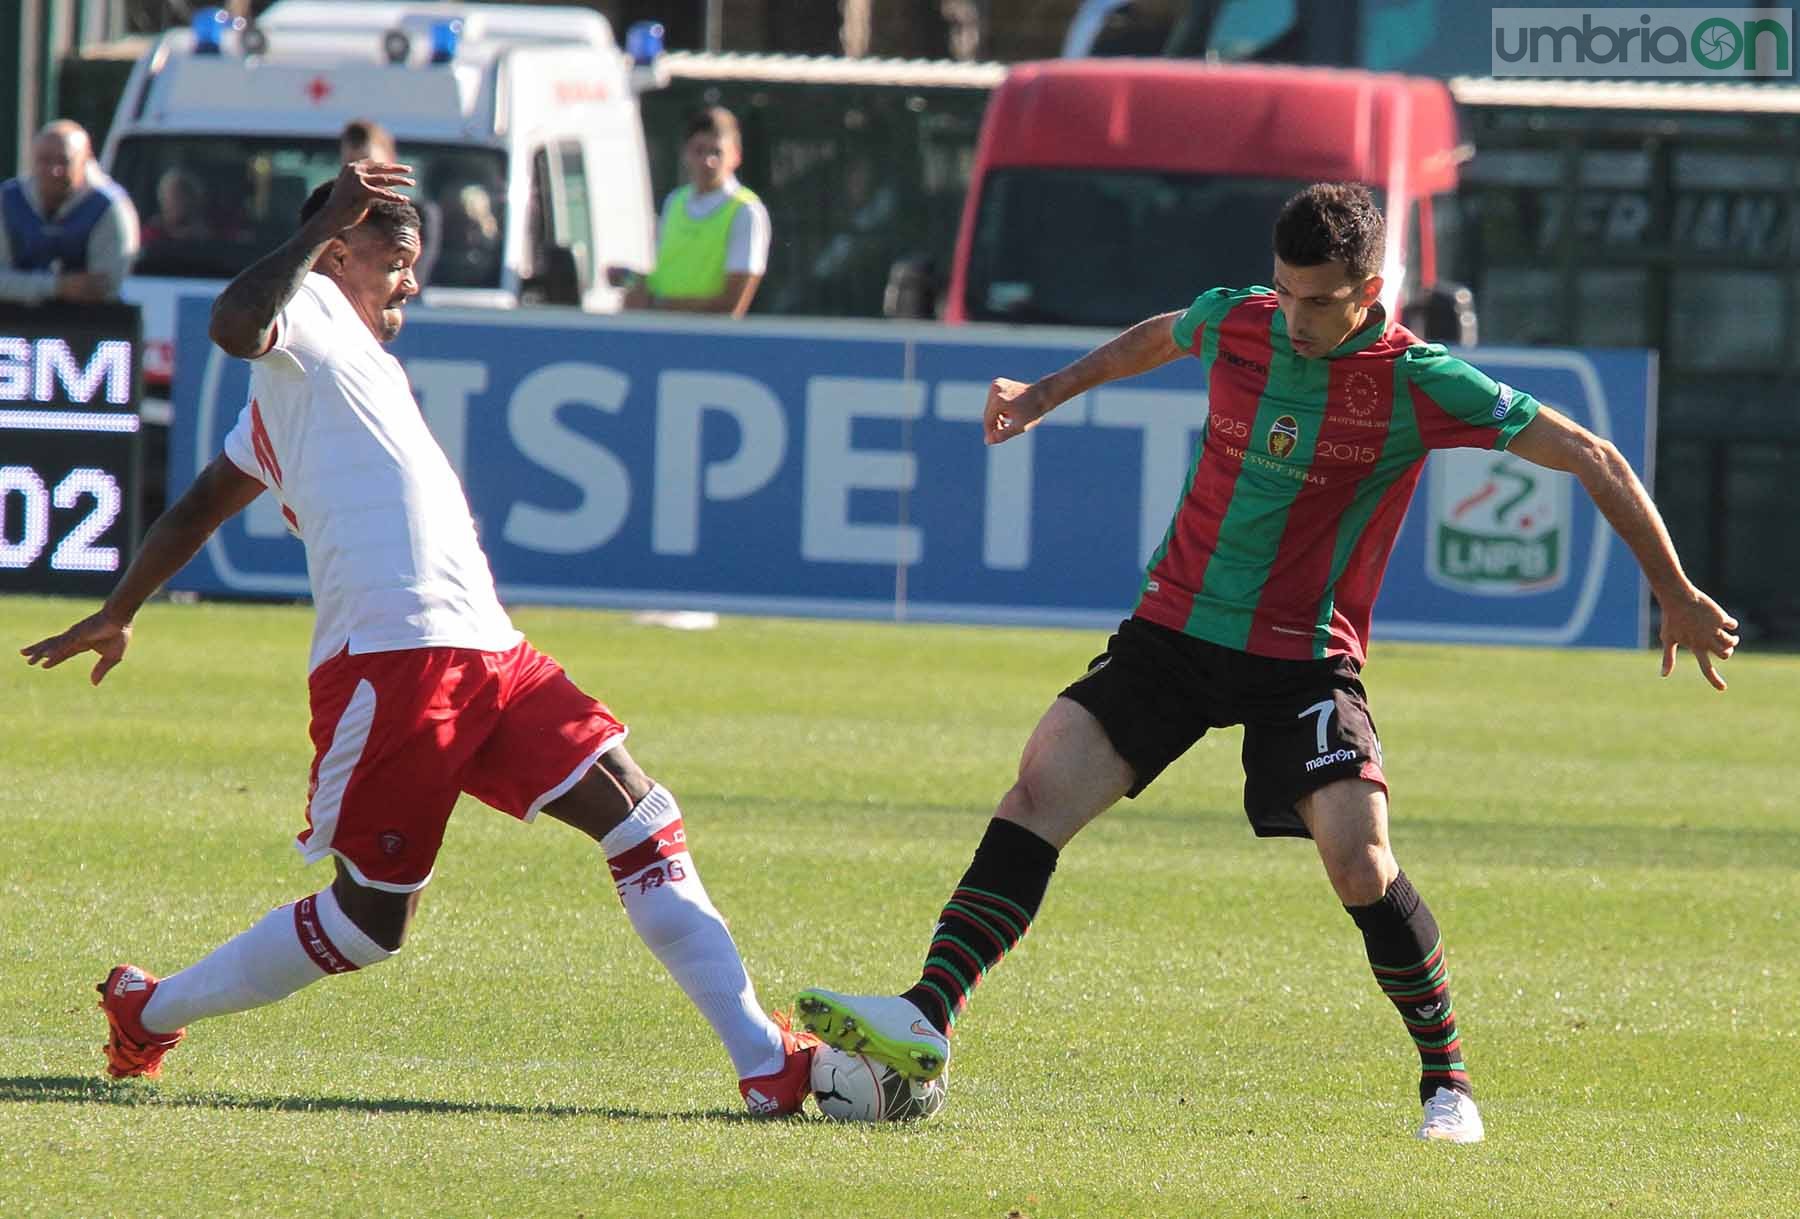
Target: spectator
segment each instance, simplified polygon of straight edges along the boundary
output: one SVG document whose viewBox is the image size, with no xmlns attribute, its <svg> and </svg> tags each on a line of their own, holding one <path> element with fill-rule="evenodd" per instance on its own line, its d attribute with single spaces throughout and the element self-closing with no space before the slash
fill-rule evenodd
<svg viewBox="0 0 1800 1219">
<path fill-rule="evenodd" d="M 394 142 L 394 133 L 372 119 L 351 119 L 338 134 L 338 159 L 347 165 L 354 160 L 379 160 L 384 163 L 400 161 L 400 148 Z M 412 276 L 422 289 L 434 282 L 432 276 L 443 241 L 443 209 L 422 195 L 412 201 L 412 207 L 419 212 L 419 261 L 412 266 Z"/>
<path fill-rule="evenodd" d="M 884 175 L 873 154 L 858 152 L 846 164 L 837 189 L 841 204 L 837 214 L 848 217 L 818 252 L 804 275 L 789 276 L 781 282 L 780 302 L 773 312 L 817 312 L 799 305 L 804 300 L 818 300 L 826 313 L 873 316 L 883 311 L 885 288 L 891 272 L 897 225 L 904 225 L 900 198 L 889 175 Z"/>
<path fill-rule="evenodd" d="M 340 161 L 346 164 L 359 159 L 391 164 L 399 161 L 395 136 L 377 120 L 358 118 L 349 121 L 339 134 Z M 413 269 L 415 280 L 422 289 L 433 282 L 433 272 L 441 252 L 442 208 L 421 196 L 412 201 L 421 218 L 421 252 Z"/>
<path fill-rule="evenodd" d="M 468 182 L 447 193 L 442 204 L 441 246 L 435 270 L 435 282 L 442 286 L 492 287 L 496 285 L 500 261 L 501 223 L 495 211 L 492 194 L 480 183 Z"/>
<path fill-rule="evenodd" d="M 116 298 L 139 248 L 138 217 L 127 193 L 94 163 L 89 135 L 78 123 L 64 119 L 48 123 L 32 142 L 31 173 L 0 183 L 0 300 L 31 303 L 53 300 L 94 302 Z"/>
<path fill-rule="evenodd" d="M 340 160 L 344 163 L 364 159 L 385 163 L 397 162 L 397 147 L 392 133 L 377 121 L 365 119 L 353 119 L 345 125 L 340 134 Z"/>
<path fill-rule="evenodd" d="M 656 268 L 645 280 L 628 283 L 627 307 L 745 315 L 766 269 L 771 230 L 768 213 L 756 194 L 740 183 L 734 173 L 743 160 L 740 127 L 734 115 L 722 106 L 698 110 L 688 122 L 682 156 L 689 183 L 668 195 L 660 217 Z"/>
<path fill-rule="evenodd" d="M 176 167 L 164 172 L 158 180 L 156 190 L 158 210 L 155 216 L 144 225 L 143 240 L 147 244 L 163 241 L 203 240 L 212 234 L 207 220 L 205 190 L 199 178 L 188 170 Z"/>
</svg>

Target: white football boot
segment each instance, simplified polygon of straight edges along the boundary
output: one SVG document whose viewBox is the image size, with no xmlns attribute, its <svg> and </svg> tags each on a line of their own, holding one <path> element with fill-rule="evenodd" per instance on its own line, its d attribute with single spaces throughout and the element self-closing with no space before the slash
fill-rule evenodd
<svg viewBox="0 0 1800 1219">
<path fill-rule="evenodd" d="M 918 1081 L 934 1080 L 944 1072 L 950 1059 L 950 1043 L 910 1000 L 897 996 L 847 995 L 812 987 L 796 997 L 796 1017 L 801 1026 L 835 1048 L 865 1055 L 886 1065 L 907 1078 Z"/>
<path fill-rule="evenodd" d="M 1439 1087 L 1433 1096 L 1424 1102 L 1422 1123 L 1417 1133 L 1418 1139 L 1450 1142 L 1460 1144 L 1471 1144 L 1481 1142 L 1485 1134 L 1483 1121 L 1472 1097 L 1449 1088 Z"/>
</svg>

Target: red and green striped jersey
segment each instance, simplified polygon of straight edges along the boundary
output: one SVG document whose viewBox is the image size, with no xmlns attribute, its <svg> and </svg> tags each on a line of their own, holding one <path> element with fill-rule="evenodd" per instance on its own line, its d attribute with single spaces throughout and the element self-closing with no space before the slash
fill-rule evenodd
<svg viewBox="0 0 1800 1219">
<path fill-rule="evenodd" d="M 1272 290 L 1260 287 L 1206 291 L 1174 325 L 1174 340 L 1206 365 L 1210 410 L 1179 507 L 1160 547 L 1148 563 L 1136 615 L 1221 645 L 1272 658 L 1309 659 L 1344 654 L 1364 661 L 1371 611 L 1403 517 L 1429 449 L 1454 447 L 1503 448 L 1537 414 L 1538 402 L 1379 316 L 1321 360 L 1295 355 Z"/>
</svg>

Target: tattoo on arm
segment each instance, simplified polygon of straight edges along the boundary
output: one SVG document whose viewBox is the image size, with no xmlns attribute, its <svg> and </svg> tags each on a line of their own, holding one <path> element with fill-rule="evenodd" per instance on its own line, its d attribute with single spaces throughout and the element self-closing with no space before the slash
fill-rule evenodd
<svg viewBox="0 0 1800 1219">
<path fill-rule="evenodd" d="M 276 317 L 296 293 L 332 235 L 320 236 L 309 228 L 303 228 L 288 241 L 241 272 L 220 294 L 213 304 L 211 332 L 215 342 L 233 355 L 257 355 L 266 347 Z"/>
</svg>

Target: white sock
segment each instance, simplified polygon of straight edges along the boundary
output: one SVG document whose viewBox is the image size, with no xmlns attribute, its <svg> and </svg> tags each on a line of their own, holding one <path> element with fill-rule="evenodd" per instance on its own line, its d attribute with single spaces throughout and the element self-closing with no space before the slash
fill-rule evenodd
<svg viewBox="0 0 1800 1219">
<path fill-rule="evenodd" d="M 707 1020 L 726 1047 L 740 1079 L 779 1071 L 785 1060 L 780 1031 L 758 1005 L 753 986 L 723 919 L 710 901 L 688 851 L 679 809 L 670 793 L 659 784 L 601 842 L 617 892 L 636 932 Z"/>
<path fill-rule="evenodd" d="M 346 917 L 330 887 L 317 894 L 271 911 L 248 930 L 226 942 L 195 964 L 161 980 L 139 1018 L 149 1032 L 172 1032 L 195 1020 L 251 1009 L 280 1000 L 330 973 L 346 972 L 379 962 L 393 954 L 370 939 Z"/>
</svg>

